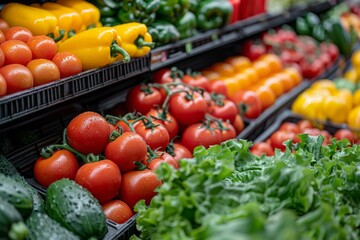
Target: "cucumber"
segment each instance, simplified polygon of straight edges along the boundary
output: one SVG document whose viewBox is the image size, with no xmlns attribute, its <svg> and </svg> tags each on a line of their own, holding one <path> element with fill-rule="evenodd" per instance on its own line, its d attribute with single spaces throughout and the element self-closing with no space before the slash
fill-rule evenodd
<svg viewBox="0 0 360 240">
<path fill-rule="evenodd" d="M 33 204 L 33 211 L 44 212 L 45 212 L 45 206 L 44 202 L 42 198 L 36 190 L 28 183 L 26 181 L 23 176 L 21 176 L 12 163 L 7 160 L 4 156 L 0 156 L 0 175 L 1 173 L 6 176 L 10 177 L 15 180 L 22 183 L 30 192 L 32 196 Z"/>
<path fill-rule="evenodd" d="M 31 214 L 33 207 L 33 202 L 32 197 L 30 192 L 22 183 L 15 180 L 3 174 L 0 174 L 0 198 L 2 198 L 12 204 L 19 211 L 21 215 L 25 218 Z"/>
<path fill-rule="evenodd" d="M 28 229 L 24 223 L 21 215 L 17 209 L 11 204 L 5 200 L 1 198 L 0 199 L 0 239 L 4 239 L 21 240 L 25 239 L 28 235 L 29 232 Z"/>
<path fill-rule="evenodd" d="M 61 225 L 74 233 L 84 239 L 94 238 L 99 239 L 105 235 L 107 231 L 106 218 L 101 206 L 95 197 L 87 190 L 73 181 L 68 179 L 62 179 L 53 183 L 48 187 L 46 195 L 46 209 L 49 216 L 61 224 Z"/>
<path fill-rule="evenodd" d="M 27 220 L 26 223 L 30 230 L 30 234 L 28 237 L 29 240 L 43 240 L 47 239 L 56 240 L 80 240 L 80 238 L 65 228 L 60 225 L 59 223 L 52 219 L 46 214 L 37 212 L 33 212 Z"/>
</svg>

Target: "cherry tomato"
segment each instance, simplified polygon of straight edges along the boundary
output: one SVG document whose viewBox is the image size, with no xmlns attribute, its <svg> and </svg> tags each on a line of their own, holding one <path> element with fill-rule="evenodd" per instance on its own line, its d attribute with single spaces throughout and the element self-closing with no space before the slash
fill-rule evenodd
<svg viewBox="0 0 360 240">
<path fill-rule="evenodd" d="M 189 151 L 193 152 L 194 148 L 201 145 L 205 147 L 206 148 L 210 147 L 212 145 L 220 144 L 221 142 L 221 134 L 220 130 L 216 129 L 210 129 L 206 128 L 203 124 L 199 123 L 188 126 L 183 133 L 181 143 L 183 145 L 187 148 L 189 149 Z"/>
<path fill-rule="evenodd" d="M 175 158 L 171 156 L 171 155 L 166 152 L 159 152 L 157 153 L 159 157 L 152 159 L 148 165 L 148 167 L 150 170 L 154 170 L 158 168 L 162 163 L 166 163 L 174 167 L 174 169 L 178 169 L 179 168 L 179 164 L 178 163 L 175 159 Z"/>
<path fill-rule="evenodd" d="M 320 48 L 322 52 L 326 52 L 328 53 L 330 57 L 332 62 L 336 60 L 337 59 L 339 55 L 339 51 L 338 47 L 334 44 L 329 42 L 323 42 L 321 43 L 320 44 Z"/>
<path fill-rule="evenodd" d="M 109 141 L 109 127 L 107 122 L 100 114 L 93 112 L 84 112 L 78 115 L 71 120 L 66 129 L 67 133 L 67 138 L 69 145 L 78 151 L 84 154 L 88 154 L 92 153 L 96 155 L 102 153 Z"/>
<path fill-rule="evenodd" d="M 245 117 L 253 119 L 257 117 L 261 114 L 262 109 L 261 102 L 259 98 L 255 92 L 251 91 L 248 91 L 240 90 L 236 92 L 235 92 L 233 96 L 230 99 L 236 103 L 240 108 L 241 110 L 241 115 L 242 113 Z"/>
<path fill-rule="evenodd" d="M 205 90 L 209 89 L 208 88 L 208 79 L 204 76 L 200 74 L 201 75 L 196 75 L 194 76 L 187 74 L 183 76 L 182 81 L 187 84 L 191 86 L 201 88 Z"/>
<path fill-rule="evenodd" d="M 153 118 L 153 122 L 156 124 L 157 123 L 162 124 L 168 131 L 170 139 L 174 138 L 178 133 L 179 131 L 179 126 L 177 121 L 169 112 L 164 114 L 166 115 L 164 116 L 160 116 L 163 115 L 163 111 L 152 108 L 146 115 L 146 116 L 151 117 Z"/>
<path fill-rule="evenodd" d="M 0 97 L 6 95 L 7 91 L 7 84 L 5 79 L 0 73 Z"/>
<path fill-rule="evenodd" d="M 296 134 L 292 132 L 278 131 L 276 131 L 276 132 L 272 134 L 270 138 L 271 140 L 271 145 L 274 149 L 277 148 L 281 150 L 282 151 L 283 151 L 287 148 L 283 145 L 283 142 L 289 139 L 294 139 L 296 136 Z"/>
<path fill-rule="evenodd" d="M 30 70 L 31 74 L 32 72 L 34 82 L 34 86 L 38 86 L 44 84 L 55 81 L 60 79 L 60 73 L 58 68 L 56 64 L 49 60 L 45 59 L 35 59 L 31 61 L 25 66 Z"/>
<path fill-rule="evenodd" d="M 0 44 L 1 44 L 6 41 L 5 36 L 3 32 L 3 31 L 0 30 Z"/>
<path fill-rule="evenodd" d="M 105 157 L 110 160 L 116 163 L 120 169 L 122 173 L 125 172 L 136 169 L 137 167 L 135 163 L 137 162 L 141 162 L 145 160 L 147 155 L 147 146 L 144 140 L 139 134 L 131 132 L 124 132 L 124 133 L 108 144 L 105 149 Z"/>
<path fill-rule="evenodd" d="M 76 174 L 75 181 L 80 185 L 87 189 L 100 203 L 106 202 L 118 195 L 119 189 L 121 185 L 121 176 L 120 171 L 117 165 L 113 162 L 107 159 L 96 162 L 87 163 L 80 167 Z"/>
<path fill-rule="evenodd" d="M 31 38 L 27 41 L 27 44 L 31 50 L 32 51 L 33 59 L 38 59 L 42 58 L 43 59 L 52 60 L 57 52 L 57 46 L 55 41 L 51 38 L 47 36 L 43 35 L 38 35 L 40 36 L 35 36 Z"/>
<path fill-rule="evenodd" d="M 322 73 L 324 69 L 323 62 L 319 60 L 314 59 L 313 61 L 304 59 L 300 64 L 301 70 L 302 68 L 302 73 L 305 78 L 312 79 L 318 76 Z"/>
<path fill-rule="evenodd" d="M 174 155 L 175 153 L 174 159 L 178 161 L 181 159 L 186 158 L 192 158 L 193 156 L 191 152 L 186 147 L 181 144 L 177 143 L 174 143 Z"/>
<path fill-rule="evenodd" d="M 348 129 L 340 129 L 335 132 L 334 137 L 339 140 L 340 140 L 345 138 L 349 140 L 351 144 L 353 144 L 357 142 L 357 138 L 354 132 Z"/>
<path fill-rule="evenodd" d="M 17 40 L 27 43 L 29 39 L 33 37 L 33 35 L 30 30 L 24 27 L 18 26 L 13 26 L 15 27 L 10 27 L 9 29 L 5 31 L 5 36 L 6 40 Z"/>
<path fill-rule="evenodd" d="M 248 40 L 244 42 L 243 45 L 242 52 L 243 50 L 243 55 L 250 59 L 252 61 L 254 61 L 266 53 L 266 49 L 265 45 L 260 42 L 261 41 Z"/>
<path fill-rule="evenodd" d="M 115 128 L 117 129 L 121 128 L 123 133 L 128 132 L 132 132 L 132 131 L 128 124 L 127 125 L 124 121 L 120 120 L 115 124 Z"/>
<path fill-rule="evenodd" d="M 232 101 L 225 99 L 217 102 L 212 102 L 212 103 L 209 108 L 208 111 L 211 115 L 217 118 L 219 118 L 225 121 L 229 119 L 230 123 L 234 123 L 236 116 L 238 113 L 238 109 L 236 104 Z"/>
<path fill-rule="evenodd" d="M 140 200 L 144 199 L 146 204 L 149 205 L 152 198 L 157 194 L 154 190 L 163 183 L 158 179 L 156 174 L 152 170 L 147 169 L 140 171 L 131 171 L 124 174 L 122 176 L 121 186 L 119 192 L 119 198 L 126 203 L 127 203 L 131 210 L 133 209 L 136 203 Z"/>
<path fill-rule="evenodd" d="M 324 68 L 326 68 L 330 66 L 332 62 L 330 55 L 326 52 L 322 52 L 318 58 L 319 59 L 321 60 Z"/>
<path fill-rule="evenodd" d="M 82 72 L 82 64 L 79 58 L 73 54 L 72 53 L 64 52 L 59 52 L 61 53 L 56 53 L 52 60 L 58 67 L 59 69 L 61 78 L 65 78 Z"/>
<path fill-rule="evenodd" d="M 272 146 L 268 143 L 264 142 L 258 142 L 260 143 L 256 143 L 251 147 L 250 151 L 255 155 L 260 156 L 263 154 L 267 155 L 268 156 L 273 156 L 274 154 L 274 150 Z"/>
<path fill-rule="evenodd" d="M 235 118 L 235 120 L 233 124 L 234 127 L 236 131 L 237 136 L 243 129 L 244 129 L 245 125 L 243 120 L 241 116 L 239 115 L 241 114 L 237 114 Z"/>
<path fill-rule="evenodd" d="M 0 74 L 5 78 L 7 87 L 7 94 L 9 94 L 17 92 L 28 89 L 32 87 L 33 87 L 33 77 L 31 73 L 25 66 L 18 64 L 11 64 L 1 67 L 0 69 Z"/>
<path fill-rule="evenodd" d="M 204 117 L 207 111 L 207 105 L 205 100 L 200 93 L 196 92 L 190 93 L 181 92 L 174 95 L 170 98 L 169 108 L 170 112 L 180 124 L 189 125 L 200 122 Z"/>
<path fill-rule="evenodd" d="M 19 40 L 8 40 L 0 45 L 0 47 L 2 50 L 5 56 L 5 65 L 14 64 L 20 64 L 25 66 L 26 64 L 32 60 L 32 54 L 31 50 L 26 43 L 23 42 Z"/>
<path fill-rule="evenodd" d="M 289 49 L 286 49 L 281 52 L 280 58 L 283 64 L 294 63 L 299 63 L 304 60 L 304 55 L 298 51 Z"/>
<path fill-rule="evenodd" d="M 144 115 L 148 112 L 150 111 L 150 109 L 156 106 L 161 106 L 162 102 L 162 96 L 159 90 L 155 88 L 142 84 L 143 85 L 138 85 L 133 88 L 128 92 L 126 100 L 128 111 L 132 112 L 135 111 L 139 112 Z"/>
<path fill-rule="evenodd" d="M 153 127 L 148 127 L 141 120 L 134 128 L 136 133 L 138 133 L 145 141 L 148 146 L 153 150 L 157 149 L 160 150 L 164 150 L 169 143 L 170 142 L 170 138 L 169 133 L 166 128 L 162 125 L 158 125 Z"/>
<path fill-rule="evenodd" d="M 0 30 L 4 32 L 10 28 L 8 24 L 5 20 L 1 19 L 0 20 Z"/>
<path fill-rule="evenodd" d="M 228 141 L 226 140 L 234 139 L 236 136 L 236 131 L 232 124 L 225 121 L 221 123 L 225 129 L 221 130 L 221 142 Z"/>
<path fill-rule="evenodd" d="M 208 86 L 207 88 L 210 93 L 214 93 L 221 94 L 225 96 L 227 96 L 227 92 L 228 90 L 226 85 L 223 81 L 219 80 L 216 80 L 208 82 Z"/>
<path fill-rule="evenodd" d="M 292 132 L 296 134 L 297 134 L 301 131 L 300 130 L 297 124 L 289 122 L 286 122 L 282 123 L 279 129 L 280 130 L 288 132 Z"/>
<path fill-rule="evenodd" d="M 128 205 L 124 202 L 120 200 L 112 200 L 102 204 L 102 208 L 105 215 L 107 219 L 109 219 L 115 222 L 115 223 L 122 224 L 126 222 L 133 216 L 133 212 Z"/>
<path fill-rule="evenodd" d="M 79 167 L 78 161 L 73 153 L 67 150 L 57 150 L 51 157 L 47 158 L 42 157 L 38 158 L 34 165 L 34 176 L 37 182 L 39 182 L 42 186 L 47 187 L 52 183 L 63 178 L 67 178 L 73 180 L 74 180 Z"/>
<path fill-rule="evenodd" d="M 297 123 L 299 130 L 299 132 L 304 132 L 305 129 L 309 128 L 313 128 L 313 127 L 312 123 L 308 120 L 303 119 L 303 120 L 298 121 Z"/>
</svg>

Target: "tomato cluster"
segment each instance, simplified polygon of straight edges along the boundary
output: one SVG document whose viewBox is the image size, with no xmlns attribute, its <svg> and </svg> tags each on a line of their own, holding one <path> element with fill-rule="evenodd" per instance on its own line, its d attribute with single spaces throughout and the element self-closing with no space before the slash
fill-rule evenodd
<svg viewBox="0 0 360 240">
<path fill-rule="evenodd" d="M 27 28 L 21 27 L 9 27 L 5 21 L 1 19 L 0 30 L 0 96 L 11 94 L 17 92 L 50 82 L 82 72 L 82 66 L 80 60 L 74 55 L 70 53 L 57 53 L 57 43 L 51 38 L 44 35 L 34 36 Z"/>
<path fill-rule="evenodd" d="M 354 132 L 348 129 L 339 129 L 332 135 L 326 130 L 321 130 L 317 128 L 308 120 L 303 119 L 296 123 L 290 122 L 285 122 L 281 124 L 280 128 L 276 131 L 264 142 L 259 142 L 254 144 L 251 148 L 251 152 L 255 155 L 261 156 L 263 154 L 270 156 L 274 155 L 274 149 L 279 149 L 284 152 L 286 148 L 283 142 L 287 140 L 292 139 L 293 143 L 298 143 L 300 140 L 297 134 L 307 134 L 311 136 L 315 136 L 322 135 L 324 139 L 323 145 L 327 145 L 333 137 L 339 140 L 342 139 L 348 139 L 352 145 L 359 142 L 359 140 Z"/>
</svg>

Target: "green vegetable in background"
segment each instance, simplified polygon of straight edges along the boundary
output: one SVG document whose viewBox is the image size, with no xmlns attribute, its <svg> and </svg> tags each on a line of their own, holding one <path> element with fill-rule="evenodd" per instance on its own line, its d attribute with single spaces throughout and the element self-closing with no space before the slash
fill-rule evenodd
<svg viewBox="0 0 360 240">
<path fill-rule="evenodd" d="M 197 29 L 196 31 L 197 22 L 196 17 L 193 12 L 187 11 L 183 14 L 183 15 L 179 17 L 175 23 L 175 25 L 180 34 L 180 38 L 182 39 L 187 38 L 193 36 L 197 34 Z"/>
<path fill-rule="evenodd" d="M 148 31 L 151 35 L 153 39 L 153 42 L 155 42 L 157 47 L 158 46 L 164 45 L 171 42 L 174 42 L 180 39 L 180 34 L 176 27 L 172 24 L 170 22 L 162 21 L 159 20 L 148 26 Z"/>
<path fill-rule="evenodd" d="M 321 25 L 321 21 L 319 17 L 315 14 L 311 12 L 308 12 L 304 17 L 305 21 L 307 22 L 308 26 L 312 28 L 313 27 L 317 25 Z"/>
<path fill-rule="evenodd" d="M 196 12 L 195 15 L 197 16 L 198 24 L 198 28 L 202 30 L 208 30 L 224 26 L 225 25 L 229 22 L 232 14 L 233 8 L 230 2 L 226 0 L 205 0 L 200 2 Z"/>
<path fill-rule="evenodd" d="M 301 142 L 293 145 L 291 141 L 285 142 L 287 149 L 284 153 L 277 151 L 274 157 L 255 157 L 249 153 L 250 143 L 243 140 L 231 140 L 208 149 L 196 147 L 193 159 L 180 161 L 181 166 L 177 171 L 165 164 L 156 171 L 163 183 L 148 207 L 141 201 L 135 206 L 138 212 L 137 225 L 141 239 L 246 239 L 317 239 L 358 239 L 360 235 L 360 145 L 349 146 L 349 141 L 345 140 L 338 141 L 334 140 L 327 146 L 322 146 L 323 136 L 309 136 L 304 134 L 299 136 Z M 297 151 L 293 155 L 292 150 Z"/>
<path fill-rule="evenodd" d="M 189 1 L 190 0 L 160 0 L 160 6 L 156 14 L 158 15 L 157 19 L 166 20 L 171 22 L 175 22 L 184 12 L 188 10 L 190 6 Z"/>
<path fill-rule="evenodd" d="M 122 1 L 121 2 L 121 7 L 118 12 L 117 16 L 118 18 L 121 23 L 138 22 L 143 23 L 146 25 L 148 25 L 154 22 L 156 16 L 156 12 L 157 12 L 160 6 L 160 0 L 124 0 Z"/>
<path fill-rule="evenodd" d="M 311 35 L 311 29 L 308 24 L 306 20 L 302 17 L 298 17 L 295 22 L 295 28 L 296 32 L 300 35 Z"/>
<path fill-rule="evenodd" d="M 310 35 L 314 38 L 319 42 L 323 42 L 327 40 L 328 38 L 326 34 L 325 30 L 322 25 L 323 24 L 318 24 L 320 25 L 316 25 L 312 28 L 311 33 Z"/>
<path fill-rule="evenodd" d="M 335 84 L 337 89 L 346 89 L 352 91 L 350 92 L 354 92 L 356 89 L 356 84 L 353 83 L 343 78 L 338 78 L 334 79 L 334 81 Z"/>
</svg>

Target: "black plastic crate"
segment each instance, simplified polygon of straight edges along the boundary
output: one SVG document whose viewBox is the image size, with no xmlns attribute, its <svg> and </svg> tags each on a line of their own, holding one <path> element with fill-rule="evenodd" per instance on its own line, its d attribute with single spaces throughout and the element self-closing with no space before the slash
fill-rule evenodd
<svg viewBox="0 0 360 240">
<path fill-rule="evenodd" d="M 286 110 L 279 115 L 274 123 L 269 127 L 260 135 L 254 140 L 255 144 L 257 142 L 263 142 L 267 140 L 273 133 L 279 129 L 282 123 L 287 122 L 298 123 L 300 120 L 307 119 L 297 114 L 296 114 L 289 110 Z M 314 125 L 318 126 L 322 130 L 326 130 L 331 134 L 333 135 L 337 130 L 342 129 L 349 129 L 349 127 L 345 124 L 334 124 L 330 122 L 326 122 L 315 120 L 310 120 Z"/>
<path fill-rule="evenodd" d="M 150 60 L 149 56 L 139 58 L 134 58 L 128 63 L 118 62 L 105 67 L 92 70 L 85 71 L 79 74 L 63 79 L 6 96 L 0 98 L 0 125 L 43 109 L 48 109 L 53 106 L 68 100 L 73 99 L 101 88 L 108 85 L 119 83 L 123 80 L 149 71 L 150 67 Z"/>
</svg>

